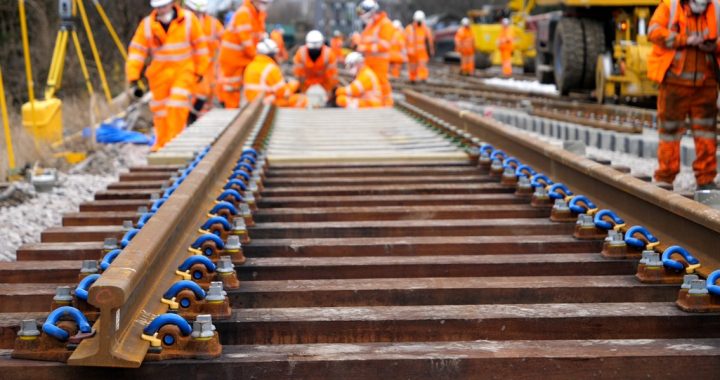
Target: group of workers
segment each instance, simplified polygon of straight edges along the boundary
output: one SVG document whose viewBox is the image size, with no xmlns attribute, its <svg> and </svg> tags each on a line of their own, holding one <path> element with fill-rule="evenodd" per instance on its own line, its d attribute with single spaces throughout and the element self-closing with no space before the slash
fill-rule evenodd
<svg viewBox="0 0 720 380">
<path fill-rule="evenodd" d="M 279 64 L 289 59 L 280 28 L 266 33 L 266 9 L 273 0 L 245 0 L 225 26 L 207 13 L 208 0 L 184 0 L 184 9 L 173 0 L 149 0 L 153 12 L 141 21 L 130 45 L 126 71 L 127 80 L 134 88 L 144 75 L 153 94 L 150 106 L 153 113 L 156 139 L 153 150 L 159 149 L 179 133 L 215 100 L 227 108 L 235 108 L 262 95 L 265 102 L 287 107 L 307 107 L 308 100 L 303 93 L 312 86 L 320 86 L 334 99 L 337 106 L 353 108 L 393 106 L 392 92 L 389 77 L 400 77 L 402 65 L 406 64 L 410 83 L 428 80 L 428 59 L 435 54 L 432 31 L 425 25 L 425 13 L 416 11 L 412 23 L 404 28 L 399 20 L 391 21 L 376 0 L 362 0 L 356 9 L 365 29 L 351 37 L 350 45 L 355 51 L 343 56 L 344 37 L 337 31 L 328 45 L 320 31 L 311 31 L 293 59 L 293 74 L 298 80 L 286 81 Z M 709 0 L 663 0 L 655 11 L 647 31 L 654 48 L 648 60 L 648 76 L 660 84 L 657 107 L 659 124 L 659 167 L 654 176 L 657 183 L 672 184 L 680 169 L 680 141 L 686 130 L 685 121 L 689 120 L 696 148 L 696 158 L 693 167 L 699 189 L 712 189 L 717 172 L 717 125 L 720 52 L 717 41 L 720 30 L 720 8 Z M 461 56 L 460 70 L 463 75 L 472 75 L 475 67 L 475 43 L 469 20 L 464 18 L 455 37 L 456 50 Z M 512 73 L 513 36 L 509 21 L 505 18 L 498 44 L 502 59 L 504 76 Z M 356 78 L 347 86 L 338 86 L 338 63 L 343 63 Z"/>
</svg>

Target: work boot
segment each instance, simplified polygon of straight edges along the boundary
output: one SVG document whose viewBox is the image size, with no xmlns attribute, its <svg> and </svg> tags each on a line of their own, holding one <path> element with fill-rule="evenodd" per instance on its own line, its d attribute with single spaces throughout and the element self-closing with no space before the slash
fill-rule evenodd
<svg viewBox="0 0 720 380">
<path fill-rule="evenodd" d="M 714 183 L 713 182 L 706 184 L 702 185 L 698 185 L 697 188 L 698 191 L 714 190 L 718 190 L 718 186 Z"/>
<path fill-rule="evenodd" d="M 668 182 L 662 181 L 653 181 L 652 183 L 656 186 L 663 189 L 671 191 L 675 190 L 673 184 Z"/>
</svg>

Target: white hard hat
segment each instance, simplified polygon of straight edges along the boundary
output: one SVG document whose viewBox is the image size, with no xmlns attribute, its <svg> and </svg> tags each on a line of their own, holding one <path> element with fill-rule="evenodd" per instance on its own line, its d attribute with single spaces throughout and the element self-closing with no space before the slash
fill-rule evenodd
<svg viewBox="0 0 720 380">
<path fill-rule="evenodd" d="M 259 10 L 263 12 L 267 11 L 267 7 L 272 3 L 272 0 L 252 0 L 253 5 Z"/>
<path fill-rule="evenodd" d="M 336 30 L 333 32 L 333 36 L 335 37 L 339 37 L 342 36 L 342 32 L 338 30 Z"/>
<path fill-rule="evenodd" d="M 397 19 L 393 21 L 393 26 L 398 29 L 402 29 L 403 27 L 402 22 L 398 19 Z"/>
<path fill-rule="evenodd" d="M 263 55 L 269 55 L 269 56 L 277 54 L 279 50 L 278 46 L 273 40 L 269 38 L 265 38 L 256 45 L 257 53 Z"/>
<path fill-rule="evenodd" d="M 468 26 L 470 25 L 470 21 L 469 18 L 466 17 L 461 20 L 461 25 L 464 26 Z"/>
<path fill-rule="evenodd" d="M 347 68 L 361 65 L 364 61 L 364 58 L 362 54 L 358 52 L 350 52 L 345 58 L 345 64 Z"/>
<path fill-rule="evenodd" d="M 419 10 L 415 12 L 413 16 L 413 21 L 418 22 L 424 22 L 426 18 L 425 13 L 421 10 Z"/>
<path fill-rule="evenodd" d="M 510 20 L 507 18 L 503 18 L 502 21 L 502 25 L 505 26 L 509 26 L 510 24 Z"/>
<path fill-rule="evenodd" d="M 324 36 L 320 31 L 316 30 L 312 30 L 307 34 L 305 39 L 306 45 L 309 49 L 317 49 L 321 48 L 324 43 Z"/>
<path fill-rule="evenodd" d="M 151 7 L 156 8 L 162 7 L 170 4 L 173 3 L 174 0 L 151 0 L 150 3 Z"/>
<path fill-rule="evenodd" d="M 185 6 L 194 11 L 199 12 L 207 12 L 208 4 L 208 0 L 185 0 L 184 2 Z"/>
<path fill-rule="evenodd" d="M 379 3 L 375 0 L 363 0 L 357 5 L 356 11 L 361 20 L 366 23 L 369 23 L 374 15 L 379 11 Z"/>
</svg>

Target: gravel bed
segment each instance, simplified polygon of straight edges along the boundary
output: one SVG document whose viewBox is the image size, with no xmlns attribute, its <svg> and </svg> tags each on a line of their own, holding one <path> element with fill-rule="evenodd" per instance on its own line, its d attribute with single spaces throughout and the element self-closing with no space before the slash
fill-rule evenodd
<svg viewBox="0 0 720 380">
<path fill-rule="evenodd" d="M 114 145 L 101 147 L 85 161 L 79 164 L 68 172 L 59 174 L 58 185 L 50 192 L 38 194 L 30 183 L 18 183 L 15 196 L 26 201 L 10 207 L 0 207 L 0 237 L 0 261 L 11 261 L 15 259 L 15 251 L 23 244 L 39 242 L 41 232 L 47 228 L 61 225 L 62 213 L 76 212 L 80 203 L 91 200 L 96 192 L 105 189 L 110 183 L 115 182 L 119 173 L 129 167 L 145 164 L 148 146 Z"/>
</svg>

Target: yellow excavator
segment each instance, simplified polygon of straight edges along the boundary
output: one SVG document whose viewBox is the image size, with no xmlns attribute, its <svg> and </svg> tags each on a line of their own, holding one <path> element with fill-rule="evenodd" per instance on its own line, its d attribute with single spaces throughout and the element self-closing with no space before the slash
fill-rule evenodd
<svg viewBox="0 0 720 380">
<path fill-rule="evenodd" d="M 471 21 L 471 29 L 475 38 L 476 54 L 476 67 L 483 69 L 502 64 L 497 43 L 502 27 L 501 23 L 503 18 L 508 18 L 511 22 L 515 37 L 515 45 L 512 62 L 513 66 L 520 67 L 527 73 L 534 72 L 535 66 L 535 34 L 526 28 L 525 19 L 534 6 L 534 0 L 512 0 L 504 7 L 492 6 L 488 5 L 480 9 L 470 10 L 467 15 Z"/>
<path fill-rule="evenodd" d="M 658 0 L 536 0 L 536 6 L 545 11 L 528 17 L 527 24 L 536 31 L 536 76 L 541 83 L 554 83 L 562 95 L 572 92 L 593 92 L 598 102 L 639 101 L 657 95 L 657 85 L 647 79 L 647 59 L 652 46 L 647 37 L 647 26 L 653 9 L 658 4 Z"/>
</svg>

